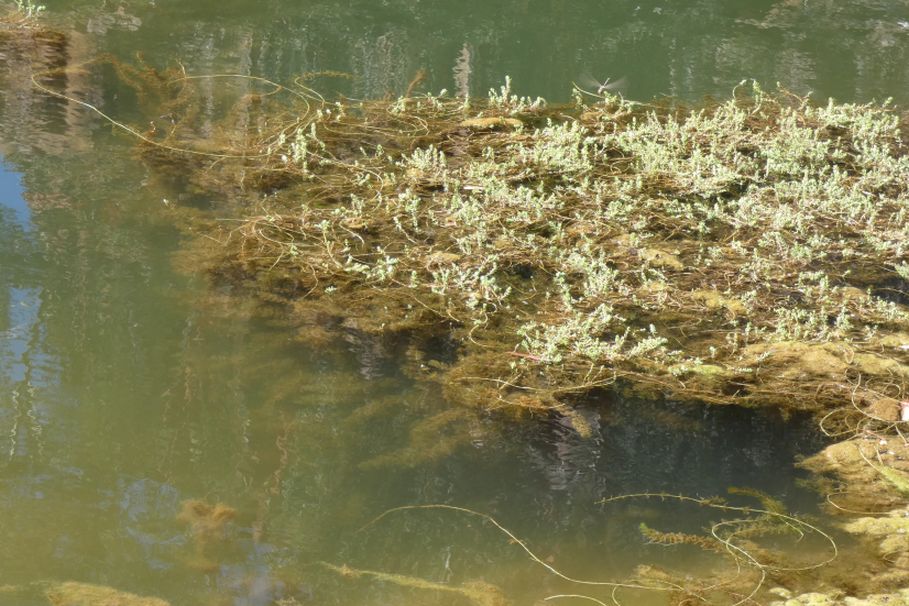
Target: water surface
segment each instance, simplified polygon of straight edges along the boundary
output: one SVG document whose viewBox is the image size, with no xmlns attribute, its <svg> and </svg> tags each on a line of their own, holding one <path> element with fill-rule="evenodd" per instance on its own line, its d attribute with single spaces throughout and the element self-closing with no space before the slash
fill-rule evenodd
<svg viewBox="0 0 909 606">
<path fill-rule="evenodd" d="M 909 2 L 866 0 L 853 2 L 785 0 L 582 0 L 566 1 L 520 0 L 444 2 L 437 0 L 263 1 L 252 10 L 245 0 L 153 1 L 122 1 L 98 10 L 96 2 L 48 0 L 49 12 L 68 16 L 102 46 L 119 51 L 141 49 L 151 62 L 182 61 L 189 70 L 252 73 L 285 81 L 305 73 L 327 70 L 349 73 L 351 80 L 316 80 L 320 88 L 338 87 L 357 97 L 377 97 L 402 94 L 419 69 L 427 70 L 426 90 L 482 95 L 511 75 L 520 93 L 562 101 L 569 96 L 572 82 L 625 78 L 624 93 L 637 100 L 663 94 L 691 100 L 707 95 L 726 95 L 741 79 L 756 78 L 770 88 L 777 82 L 798 93 L 858 102 L 891 97 L 904 102 L 909 86 Z"/>
<path fill-rule="evenodd" d="M 618 580 L 643 563 L 699 573 L 718 561 L 691 549 L 646 545 L 638 525 L 695 533 L 717 515 L 650 499 L 601 506 L 604 497 L 643 491 L 713 496 L 737 485 L 765 490 L 795 511 L 813 512 L 818 497 L 799 487 L 793 459 L 820 446 L 810 420 L 784 420 L 774 413 L 597 395 L 583 409 L 593 435 L 584 439 L 556 417 L 525 423 L 447 406 L 437 385 L 412 380 L 392 347 L 352 331 L 336 342 L 309 344 L 284 320 L 216 288 L 174 260 L 182 241 L 167 207 L 188 202 L 204 209 L 204 194 L 180 190 L 179 179 L 164 181 L 136 158 L 129 140 L 77 105 L 43 97 L 29 86 L 31 69 L 85 61 L 107 51 L 129 60 L 140 50 L 152 66 L 180 60 L 190 73 L 245 73 L 286 81 L 305 73 L 334 69 L 344 76 L 311 83 L 365 98 L 402 93 L 419 68 L 428 70 L 424 89 L 480 94 L 510 74 L 520 92 L 564 100 L 580 75 L 626 77 L 625 93 L 638 99 L 667 93 L 692 102 L 707 94 L 722 95 L 747 76 L 846 101 L 905 95 L 908 3 L 694 2 L 267 2 L 125 2 L 101 8 L 89 2 L 48 2 L 49 14 L 71 32 L 66 49 L 0 45 L 0 541 L 0 581 L 18 605 L 44 604 L 43 583 L 73 579 L 165 598 L 176 605 L 270 605 L 282 600 L 317 604 L 464 603 L 463 597 L 338 576 L 319 562 L 417 577 L 454 586 L 479 579 L 499 587 L 516 604 L 578 590 L 557 580 L 487 522 L 452 510 L 402 510 L 368 524 L 391 507 L 444 503 L 491 515 L 553 565 L 577 577 Z M 138 115 L 132 101 L 110 78 L 74 71 L 58 85 L 116 116 Z M 192 509 L 221 505 L 224 523 L 192 524 Z"/>
</svg>

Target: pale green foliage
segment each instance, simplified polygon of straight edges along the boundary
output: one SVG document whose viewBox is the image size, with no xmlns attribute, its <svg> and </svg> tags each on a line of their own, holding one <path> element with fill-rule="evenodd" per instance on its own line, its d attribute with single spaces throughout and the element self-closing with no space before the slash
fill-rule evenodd
<svg viewBox="0 0 909 606">
<path fill-rule="evenodd" d="M 46 6 L 34 3 L 33 0 L 15 0 L 16 4 L 16 10 L 21 13 L 27 18 L 32 18 L 46 10 Z"/>
<path fill-rule="evenodd" d="M 709 359 L 741 373 L 752 372 L 735 357 L 750 344 L 780 341 L 834 342 L 860 346 L 880 329 L 907 330 L 909 317 L 902 305 L 882 299 L 854 280 L 853 268 L 860 259 L 880 277 L 896 275 L 909 282 L 909 265 L 901 260 L 909 251 L 909 160 L 904 153 L 898 119 L 886 106 L 826 104 L 815 108 L 802 99 L 785 102 L 754 87 L 750 93 L 701 111 L 657 111 L 607 96 L 597 105 L 549 112 L 542 101 L 516 96 L 507 77 L 504 87 L 490 92 L 485 111 L 495 113 L 490 129 L 465 132 L 465 107 L 438 97 L 401 100 L 388 111 L 398 117 L 413 111 L 450 112 L 444 136 L 407 148 L 392 159 L 381 149 L 363 156 L 374 168 L 355 171 L 355 193 L 330 207 L 304 207 L 293 251 L 284 255 L 316 275 L 328 268 L 376 288 L 400 288 L 441 316 L 477 330 L 494 323 L 526 356 L 512 366 L 542 362 L 591 368 L 656 363 L 682 376 Z M 308 174 L 327 160 L 323 139 L 314 122 L 279 141 L 274 149 Z M 535 129 L 509 116 L 533 114 Z M 689 338 L 704 332 L 713 340 Z M 320 113 L 318 121 L 336 119 Z"/>
<path fill-rule="evenodd" d="M 539 97 L 532 99 L 513 94 L 511 88 L 512 84 L 510 76 L 506 76 L 504 85 L 497 90 L 490 88 L 488 101 L 493 106 L 506 110 L 510 113 L 515 114 L 521 112 L 538 110 L 546 105 L 545 100 Z"/>
</svg>

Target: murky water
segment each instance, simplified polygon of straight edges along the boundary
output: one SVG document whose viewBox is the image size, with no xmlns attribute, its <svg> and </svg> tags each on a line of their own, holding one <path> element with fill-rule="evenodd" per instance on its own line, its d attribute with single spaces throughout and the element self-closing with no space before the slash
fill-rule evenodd
<svg viewBox="0 0 909 606">
<path fill-rule="evenodd" d="M 343 77 L 315 79 L 311 84 L 363 97 L 402 93 L 419 68 L 427 69 L 426 88 L 481 94 L 510 73 L 521 92 L 563 99 L 582 76 L 623 78 L 628 96 L 724 94 L 746 76 L 848 101 L 890 96 L 906 101 L 909 2 L 462 2 L 273 2 L 254 7 L 245 2 L 125 2 L 99 10 L 94 2 L 48 2 L 49 14 L 73 30 L 63 55 L 40 45 L 0 50 L 0 604 L 46 604 L 46 582 L 73 580 L 158 596 L 178 605 L 465 603 L 465 595 L 404 587 L 387 579 L 339 574 L 320 563 L 403 575 L 456 587 L 478 579 L 497 586 L 515 603 L 533 603 L 557 593 L 610 594 L 560 581 L 487 520 L 453 509 L 402 510 L 369 522 L 392 507 L 442 503 L 488 514 L 524 541 L 543 561 L 577 578 L 621 579 L 642 563 L 698 572 L 710 569 L 718 559 L 689 549 L 646 545 L 638 525 L 693 533 L 721 515 L 650 499 L 599 505 L 601 498 L 640 491 L 712 496 L 737 485 L 765 490 L 795 511 L 814 511 L 818 497 L 798 486 L 793 460 L 820 445 L 809 421 L 784 421 L 773 414 L 668 402 L 626 401 L 604 394 L 583 410 L 594 432 L 587 440 L 554 419 L 522 424 L 447 406 L 437 387 L 408 380 L 393 349 L 351 333 L 342 343 L 308 345 L 283 325 L 174 266 L 180 240 L 163 207 L 198 197 L 163 184 L 132 155 L 130 142 L 78 106 L 47 99 L 30 88 L 27 75 L 35 67 L 80 63 L 108 50 L 126 58 L 141 50 L 151 65 L 180 60 L 191 73 L 248 73 L 286 81 L 306 72 L 337 70 Z M 109 82 L 75 72 L 63 82 L 68 93 L 123 117 L 134 111 Z"/>
</svg>

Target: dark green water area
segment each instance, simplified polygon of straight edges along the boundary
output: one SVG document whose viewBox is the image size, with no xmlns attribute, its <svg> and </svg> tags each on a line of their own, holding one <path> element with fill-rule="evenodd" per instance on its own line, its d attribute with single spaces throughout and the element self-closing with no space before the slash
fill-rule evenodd
<svg viewBox="0 0 909 606">
<path fill-rule="evenodd" d="M 661 567 L 694 577 L 714 571 L 725 559 L 692 546 L 649 543 L 641 525 L 664 532 L 701 533 L 729 513 L 661 498 L 603 499 L 638 494 L 724 495 L 733 487 L 761 491 L 795 513 L 817 517 L 822 496 L 806 487 L 794 463 L 824 446 L 814 420 L 765 410 L 624 398 L 608 391 L 595 394 L 579 408 L 592 433 L 583 438 L 561 417 L 519 421 L 448 406 L 438 387 L 409 379 L 393 346 L 352 331 L 343 339 L 313 346 L 288 333 L 279 312 L 272 315 L 174 264 L 181 235 L 157 209 L 177 202 L 205 209 L 212 201 L 152 173 L 133 152 L 134 142 L 82 107 L 42 95 L 31 87 L 31 68 L 81 63 L 105 53 L 158 66 L 181 62 L 189 73 L 254 75 L 285 82 L 306 73 L 339 72 L 308 82 L 327 96 L 397 97 L 423 69 L 422 89 L 480 96 L 511 75 L 516 93 L 566 100 L 574 83 L 595 88 L 608 77 L 628 99 L 669 96 L 694 103 L 708 96 L 723 97 L 745 77 L 842 102 L 909 98 L 909 3 L 802 1 L 473 1 L 156 1 L 92 2 L 49 0 L 43 17 L 70 37 L 64 58 L 43 49 L 0 48 L 0 605 L 107 604 L 98 598 L 54 598 L 53 584 L 69 581 L 155 597 L 177 606 L 258 606 L 308 604 L 535 604 L 552 595 L 581 594 L 628 604 L 665 604 L 666 592 L 577 585 L 551 573 L 599 581 L 630 579 L 639 566 Z M 133 98 L 108 79 L 75 71 L 57 85 L 122 121 L 136 115 Z M 808 536 L 802 549 L 824 551 L 824 542 Z M 458 355 L 439 341 L 437 357 Z M 760 506 L 741 494 L 729 502 Z M 390 511 L 419 505 L 450 506 Z"/>
</svg>

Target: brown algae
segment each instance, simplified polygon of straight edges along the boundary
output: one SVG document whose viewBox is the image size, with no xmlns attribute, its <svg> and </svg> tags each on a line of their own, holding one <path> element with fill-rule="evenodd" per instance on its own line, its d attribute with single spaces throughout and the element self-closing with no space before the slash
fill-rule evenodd
<svg viewBox="0 0 909 606">
<path fill-rule="evenodd" d="M 193 543 L 193 553 L 187 562 L 190 568 L 203 572 L 211 572 L 217 569 L 219 562 L 211 555 L 212 549 L 222 543 L 227 537 L 227 527 L 235 518 L 237 514 L 236 510 L 222 503 L 212 505 L 205 501 L 197 499 L 191 499 L 183 502 L 176 518 L 180 522 L 188 526 Z"/>
</svg>

